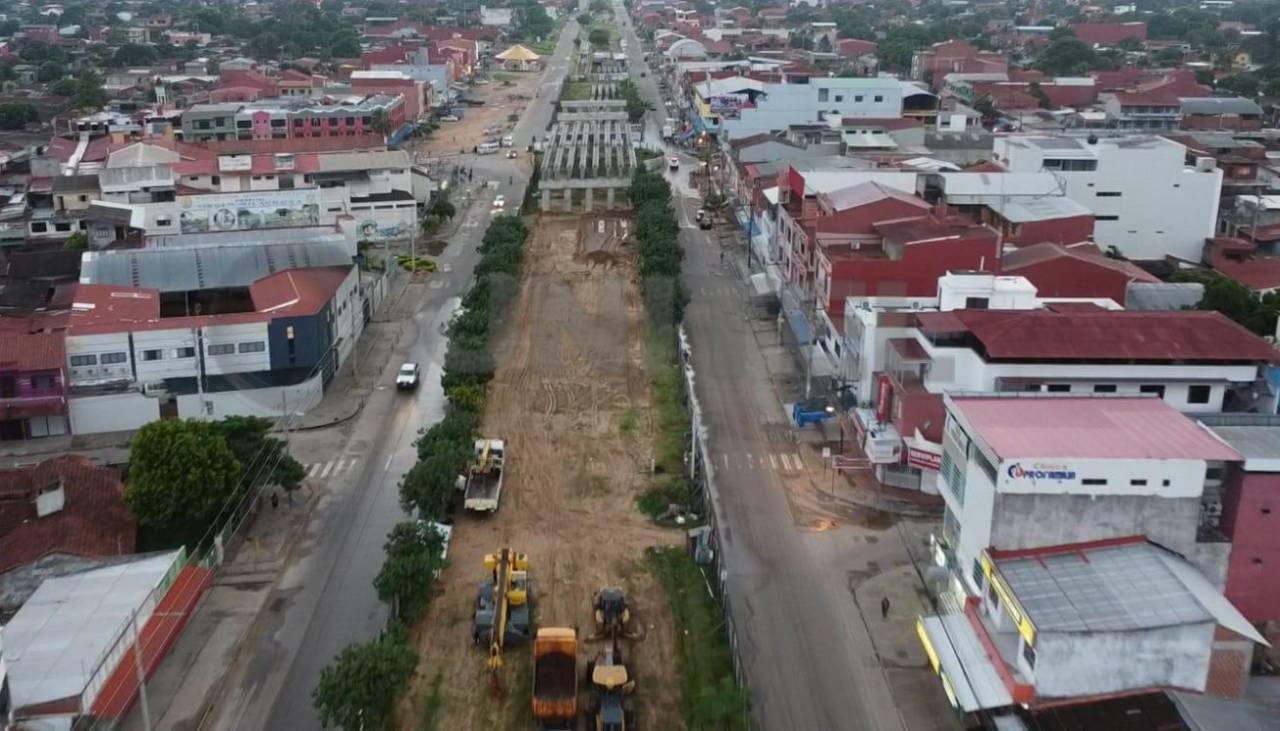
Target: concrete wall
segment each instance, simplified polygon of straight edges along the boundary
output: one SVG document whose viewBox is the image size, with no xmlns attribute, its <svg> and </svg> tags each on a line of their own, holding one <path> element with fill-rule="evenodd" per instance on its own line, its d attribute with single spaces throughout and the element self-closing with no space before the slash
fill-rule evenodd
<svg viewBox="0 0 1280 731">
<path fill-rule="evenodd" d="M 159 399 L 146 397 L 135 391 L 125 393 L 73 398 L 69 400 L 69 413 L 72 433 L 80 435 L 93 433 L 135 430 L 159 418 Z"/>
<path fill-rule="evenodd" d="M 1037 699 L 1059 698 L 1116 692 L 1153 687 L 1169 687 L 1204 690 L 1214 632 L 1214 624 L 1210 621 L 1141 631 L 1074 633 L 1042 632 L 1037 636 L 1035 682 Z"/>
<path fill-rule="evenodd" d="M 1244 473 L 1233 467 L 1224 485 L 1223 498 L 1222 530 L 1232 538 L 1232 549 L 1226 583 L 1226 595 L 1251 622 L 1280 620 L 1280 547 L 1280 474 L 1257 472 Z"/>
<path fill-rule="evenodd" d="M 304 413 L 319 404 L 323 395 L 323 375 L 319 373 L 298 385 L 208 393 L 203 396 L 206 405 L 202 410 L 200 394 L 185 394 L 176 397 L 179 417 L 220 419 L 233 415 L 256 416 L 274 418 L 287 412 Z"/>
</svg>

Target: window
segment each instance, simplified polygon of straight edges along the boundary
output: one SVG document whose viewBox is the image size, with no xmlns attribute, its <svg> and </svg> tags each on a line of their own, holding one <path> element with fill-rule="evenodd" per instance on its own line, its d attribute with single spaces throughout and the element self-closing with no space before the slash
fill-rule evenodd
<svg viewBox="0 0 1280 731">
<path fill-rule="evenodd" d="M 30 224 L 30 231 L 33 233 L 44 233 L 48 231 L 47 223 L 43 222 L 34 222 Z"/>
<path fill-rule="evenodd" d="M 842 96 L 844 95 L 837 94 L 834 98 L 835 102 L 843 102 L 844 97 Z"/>
<path fill-rule="evenodd" d="M 265 343 L 261 341 L 253 341 L 251 342 L 242 342 L 238 344 L 238 350 L 240 354 L 248 353 L 265 352 Z"/>
<path fill-rule="evenodd" d="M 115 352 L 111 353 L 105 353 L 100 356 L 100 361 L 102 365 L 114 364 L 118 364 L 127 362 L 127 354 L 123 352 Z"/>
<path fill-rule="evenodd" d="M 1095 221 L 1118 221 L 1119 215 L 1095 215 Z"/>
<path fill-rule="evenodd" d="M 59 222 L 55 224 L 55 230 L 59 232 L 69 232 L 71 229 L 71 224 L 68 222 Z"/>
<path fill-rule="evenodd" d="M 1068 393 L 1072 390 L 1070 384 L 1048 384 L 1047 391 L 1051 393 Z"/>
<path fill-rule="evenodd" d="M 964 470 L 964 465 L 958 464 L 951 457 L 948 451 L 944 450 L 940 472 L 958 502 L 963 505 L 965 481 Z"/>
<path fill-rule="evenodd" d="M 1188 403 L 1195 404 L 1205 404 L 1209 403 L 1211 394 L 1211 387 L 1207 385 L 1193 385 L 1188 387 Z"/>
<path fill-rule="evenodd" d="M 158 226 L 168 226 L 172 225 L 172 219 L 168 217 L 157 217 L 155 220 L 155 224 Z"/>
<path fill-rule="evenodd" d="M 173 357 L 178 359 L 193 358 L 195 357 L 195 347 L 185 347 L 175 348 L 173 351 Z"/>
<path fill-rule="evenodd" d="M 1093 393 L 1117 393 L 1117 386 L 1114 384 L 1095 384 L 1093 387 Z"/>
<path fill-rule="evenodd" d="M 1033 647 L 1028 643 L 1024 639 L 1022 643 L 1022 658 L 1026 661 L 1029 668 L 1034 669 L 1036 658 L 1036 653 Z"/>
<path fill-rule="evenodd" d="M 1170 479 L 1163 479 L 1162 482 L 1162 486 L 1164 487 L 1168 487 L 1172 484 Z"/>
<path fill-rule="evenodd" d="M 213 356 L 217 356 L 234 354 L 236 349 L 235 344 L 212 344 L 208 346 L 208 355 Z"/>
<path fill-rule="evenodd" d="M 1136 478 L 1130 480 L 1130 486 L 1146 486 L 1148 482 L 1146 479 L 1140 479 Z"/>
<path fill-rule="evenodd" d="M 854 99 L 856 103 L 862 103 L 864 100 L 864 96 L 862 95 L 856 95 Z"/>
<path fill-rule="evenodd" d="M 985 575 L 980 559 L 975 558 L 973 568 L 973 580 L 976 588 L 981 591 L 984 585 Z"/>
<path fill-rule="evenodd" d="M 818 88 L 818 102 L 827 102 L 829 99 L 829 89 L 825 88 Z"/>
<path fill-rule="evenodd" d="M 80 202 L 87 202 L 88 200 L 88 196 L 83 194 L 82 194 L 78 196 L 78 198 Z"/>
<path fill-rule="evenodd" d="M 1141 385 L 1139 391 L 1142 394 L 1150 394 L 1158 397 L 1163 398 L 1165 393 L 1165 386 L 1161 385 Z"/>
<path fill-rule="evenodd" d="M 159 349 L 143 350 L 143 361 L 158 361 L 163 359 L 163 350 Z"/>
<path fill-rule="evenodd" d="M 363 116 L 361 119 L 362 125 L 368 126 L 372 124 L 372 116 Z"/>
<path fill-rule="evenodd" d="M 1076 159 L 1057 159 L 1047 158 L 1043 160 L 1042 165 L 1044 169 L 1067 171 L 1095 171 L 1097 168 L 1097 161 L 1093 159 L 1084 160 Z"/>
<path fill-rule="evenodd" d="M 97 365 L 97 355 L 74 355 L 70 357 L 70 365 L 73 367 L 84 367 Z"/>
<path fill-rule="evenodd" d="M 989 305 L 989 298 L 983 297 L 966 297 L 965 304 L 965 309 L 988 309 Z"/>
<path fill-rule="evenodd" d="M 1022 389 L 1025 392 L 1040 392 L 1041 388 L 1039 384 L 1025 384 Z"/>
<path fill-rule="evenodd" d="M 884 97 L 881 95 L 875 95 L 874 98 L 874 102 L 875 102 L 879 103 L 884 101 Z"/>
<path fill-rule="evenodd" d="M 970 451 L 972 458 L 987 476 L 993 484 L 997 481 L 996 470 L 994 465 L 988 460 L 983 452 L 971 444 Z"/>
<path fill-rule="evenodd" d="M 214 185 L 220 185 L 220 176 L 216 175 L 215 175 L 211 177 L 211 183 Z"/>
<path fill-rule="evenodd" d="M 1099 191 L 1095 193 L 1096 197 L 1121 197 L 1122 193 L 1117 191 Z"/>
<path fill-rule="evenodd" d="M 1108 481 L 1104 478 L 1085 478 L 1081 480 L 1083 485 L 1088 486 L 1106 486 Z"/>
</svg>

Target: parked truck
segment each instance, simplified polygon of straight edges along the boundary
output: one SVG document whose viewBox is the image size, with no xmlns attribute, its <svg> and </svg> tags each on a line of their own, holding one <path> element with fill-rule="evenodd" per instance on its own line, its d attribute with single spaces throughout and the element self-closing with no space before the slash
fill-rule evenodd
<svg viewBox="0 0 1280 731">
<path fill-rule="evenodd" d="M 533 715 L 541 731 L 571 731 L 577 724 L 577 651 L 578 643 L 575 629 L 566 627 L 549 627 L 537 630 L 534 648 L 534 672 L 532 702 Z"/>
<path fill-rule="evenodd" d="M 464 509 L 480 512 L 497 512 L 501 493 L 505 461 L 505 442 L 500 439 L 481 438 L 475 440 L 472 460 L 468 466 L 464 484 Z"/>
</svg>

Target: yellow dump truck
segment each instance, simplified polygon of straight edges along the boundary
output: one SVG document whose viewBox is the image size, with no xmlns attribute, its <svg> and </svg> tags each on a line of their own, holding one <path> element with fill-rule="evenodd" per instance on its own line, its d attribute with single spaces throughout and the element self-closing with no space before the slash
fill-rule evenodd
<svg viewBox="0 0 1280 731">
<path fill-rule="evenodd" d="M 575 628 L 550 627 L 537 630 L 534 648 L 534 674 L 532 700 L 533 714 L 540 730 L 547 731 L 569 731 L 575 728 L 577 720 L 577 656 L 578 642 Z"/>
</svg>

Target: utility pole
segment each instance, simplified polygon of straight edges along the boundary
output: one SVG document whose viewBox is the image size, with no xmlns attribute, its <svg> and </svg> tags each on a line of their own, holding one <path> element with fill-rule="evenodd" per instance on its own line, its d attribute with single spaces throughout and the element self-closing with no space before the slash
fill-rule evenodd
<svg viewBox="0 0 1280 731">
<path fill-rule="evenodd" d="M 141 650 L 141 638 L 137 623 L 137 608 L 135 607 L 131 616 L 131 624 L 135 638 L 134 647 L 134 659 L 139 688 L 139 702 L 145 731 L 152 731 L 152 726 L 147 695 L 145 685 L 146 679 Z"/>
</svg>

